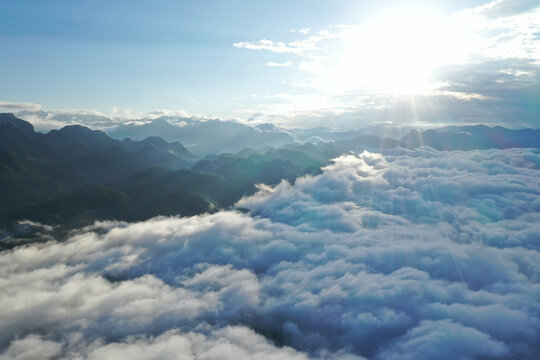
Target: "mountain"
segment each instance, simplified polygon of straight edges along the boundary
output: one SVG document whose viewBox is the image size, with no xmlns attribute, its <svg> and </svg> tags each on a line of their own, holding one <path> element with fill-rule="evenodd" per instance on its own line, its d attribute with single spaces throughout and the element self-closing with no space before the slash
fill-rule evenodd
<svg viewBox="0 0 540 360">
<path fill-rule="evenodd" d="M 230 206 L 244 195 L 253 193 L 255 189 L 255 180 L 232 173 L 225 176 L 218 174 L 208 174 L 186 169 L 198 159 L 179 142 L 168 142 L 158 137 L 148 137 L 140 141 L 128 139 L 122 141 L 111 138 L 105 133 L 77 125 L 69 126 L 43 134 L 35 132 L 32 125 L 9 114 L 1 114 L 0 119 L 0 181 L 0 222 L 10 228 L 23 219 L 71 227 L 83 226 L 96 220 L 115 219 L 131 221 L 143 220 L 158 215 L 194 215 Z"/>
<path fill-rule="evenodd" d="M 167 117 L 161 117 L 150 122 L 140 125 L 135 124 L 121 125 L 109 132 L 110 136 L 119 139 L 131 138 L 136 140 L 140 140 L 149 136 L 158 136 L 167 141 L 179 141 L 183 144 L 192 152 L 200 156 L 218 153 L 230 152 L 234 153 L 246 148 L 260 149 L 266 147 L 279 147 L 285 144 L 294 142 L 294 138 L 288 133 L 284 131 L 277 131 L 263 127 L 259 128 L 231 121 L 211 120 L 174 119 Z"/>
<path fill-rule="evenodd" d="M 41 163 L 30 157 L 26 157 L 11 151 L 0 151 L 0 218 L 2 212 L 11 211 L 25 204 L 35 203 L 45 201 L 61 195 L 67 193 L 67 189 L 63 186 L 44 175 L 39 170 Z"/>
<path fill-rule="evenodd" d="M 400 142 L 392 139 L 384 138 L 385 139 L 372 135 L 361 135 L 349 140 L 336 141 L 334 145 L 343 149 L 347 149 L 349 151 L 362 151 L 368 149 L 385 149 L 394 148 L 400 146 Z"/>
<path fill-rule="evenodd" d="M 60 183 L 71 186 L 77 186 L 82 184 L 93 183 L 102 184 L 117 181 L 144 169 L 150 165 L 140 158 L 136 153 L 129 152 L 120 146 L 114 146 L 99 151 L 93 152 L 83 157 L 79 157 L 74 160 L 56 163 L 44 168 L 42 172 L 52 179 Z"/>
<path fill-rule="evenodd" d="M 201 194 L 182 191 L 153 193 L 151 197 L 140 197 L 140 192 L 129 195 L 117 189 L 90 184 L 79 188 L 67 195 L 35 205 L 27 206 L 10 213 L 9 217 L 13 221 L 20 219 L 29 219 L 43 223 L 73 227 L 78 227 L 90 224 L 97 220 L 112 219 L 130 221 L 138 221 L 161 215 L 175 215 L 190 216 L 213 211 L 215 206 L 212 200 Z"/>
<path fill-rule="evenodd" d="M 250 179 L 255 183 L 263 183 L 271 185 L 277 184 L 284 179 L 292 182 L 298 177 L 309 173 L 313 173 L 319 171 L 320 167 L 326 165 L 330 159 L 343 154 L 342 150 L 330 144 L 322 144 L 314 145 L 309 143 L 304 145 L 292 144 L 276 149 L 271 149 L 264 152 L 250 152 L 246 150 L 237 154 L 224 154 L 208 157 L 195 164 L 192 169 L 202 172 L 222 175 L 223 176 L 239 176 Z"/>
<path fill-rule="evenodd" d="M 214 202 L 217 207 L 228 207 L 245 195 L 252 194 L 255 190 L 255 180 L 235 175 L 226 177 L 218 174 L 204 173 L 193 170 L 183 169 L 176 171 L 160 168 L 151 168 L 117 183 L 112 185 L 113 188 L 120 190 L 133 197 L 145 202 L 157 197 L 162 197 L 182 191 L 183 192 L 193 193 L 205 195 Z"/>
<path fill-rule="evenodd" d="M 162 166 L 175 170 L 191 166 L 197 158 L 178 142 L 169 143 L 159 138 L 148 138 L 141 141 L 126 140 L 122 141 L 111 138 L 103 132 L 76 125 L 64 127 L 58 130 L 52 130 L 46 134 L 35 132 L 31 124 L 10 114 L 0 114 L 0 194 L 2 198 L 0 205 L 0 215 L 16 208 L 38 203 L 60 196 L 82 185 L 90 183 L 104 184 L 117 181 L 150 167 Z"/>
<path fill-rule="evenodd" d="M 104 132 L 96 130 L 92 130 L 86 127 L 78 125 L 69 125 L 57 130 L 52 130 L 42 136 L 39 135 L 43 141 L 52 145 L 49 156 L 53 157 L 55 161 L 63 161 L 76 159 L 87 155 L 95 151 L 100 151 L 113 146 L 117 145 L 117 141 L 107 136 Z"/>
<path fill-rule="evenodd" d="M 355 151 L 385 149 L 399 147 L 414 149 L 421 146 L 428 146 L 438 150 L 463 150 L 486 149 L 495 148 L 502 149 L 514 147 L 522 148 L 527 147 L 540 148 L 540 130 L 528 129 L 513 130 L 500 127 L 490 127 L 483 125 L 477 125 L 475 126 L 457 126 L 447 127 L 423 131 L 411 130 L 408 134 L 397 140 L 389 138 L 383 138 L 373 135 L 362 135 L 356 136 L 350 139 L 334 141 L 333 145 L 346 151 Z"/>
<path fill-rule="evenodd" d="M 256 128 L 264 132 L 280 134 L 286 134 L 292 138 L 296 138 L 296 135 L 292 132 L 283 128 L 282 128 L 270 123 L 264 123 L 256 126 Z"/>
<path fill-rule="evenodd" d="M 0 151 L 11 151 L 24 156 L 31 156 L 38 157 L 50 153 L 51 149 L 51 145 L 48 143 L 43 141 L 42 138 L 35 133 L 32 125 L 22 120 L 16 118 L 11 114 L 0 114 Z"/>
<path fill-rule="evenodd" d="M 429 146 L 441 150 L 462 150 L 515 147 L 540 147 L 540 130 L 514 130 L 497 127 L 478 126 L 448 127 L 424 131 L 412 131 L 398 140 L 371 135 L 361 130 L 340 131 L 326 128 L 287 131 L 268 123 L 253 127 L 231 122 L 186 120 L 173 126 L 166 117 L 141 126 L 125 126 L 133 135 L 140 133 L 141 140 L 129 138 L 120 140 L 109 137 L 106 133 L 77 125 L 69 126 L 43 134 L 35 131 L 32 125 L 9 114 L 0 115 L 0 222 L 8 232 L 20 221 L 24 219 L 58 225 L 65 228 L 87 225 L 96 220 L 115 219 L 129 221 L 137 221 L 160 215 L 177 215 L 186 216 L 215 211 L 232 206 L 244 196 L 255 193 L 257 183 L 274 185 L 284 180 L 292 182 L 300 176 L 317 173 L 334 158 L 348 152 L 377 151 L 399 147 L 413 149 L 420 146 Z M 202 142 L 191 146 L 204 152 L 214 148 L 216 153 L 199 158 L 178 141 L 171 141 L 155 136 L 146 137 L 147 129 L 165 131 L 168 139 L 184 138 Z M 321 141 L 307 141 L 319 137 Z M 7 237 L 0 232 L 0 239 Z"/>
<path fill-rule="evenodd" d="M 315 127 L 317 128 L 299 129 L 293 129 L 289 131 L 294 134 L 296 138 L 301 141 L 314 143 L 334 141 L 349 140 L 364 134 L 363 130 L 343 130 L 324 127 Z"/>
<path fill-rule="evenodd" d="M 161 138 L 154 136 L 150 136 L 141 141 L 135 141 L 128 138 L 122 141 L 122 146 L 127 150 L 132 151 L 136 151 L 141 153 L 144 148 L 151 148 L 163 154 L 168 153 L 173 156 L 178 157 L 187 161 L 193 161 L 197 159 L 197 157 L 186 149 L 181 143 L 177 141 L 171 142 L 167 142 Z"/>
<path fill-rule="evenodd" d="M 0 113 L 0 124 L 10 124 L 22 131 L 23 133 L 28 134 L 32 134 L 34 133 L 34 129 L 33 125 L 28 122 L 25 121 L 18 118 L 12 113 Z"/>
<path fill-rule="evenodd" d="M 400 140 L 401 146 L 408 148 L 415 148 L 419 146 L 429 146 L 439 150 L 467 150 L 497 148 L 502 149 L 516 147 L 532 147 L 536 148 L 540 147 L 540 129 L 523 129 L 517 130 L 507 129 L 499 126 L 495 127 L 490 127 L 483 125 L 478 125 L 474 126 L 458 126 L 446 127 L 422 132 L 416 131 L 412 131 Z"/>
<path fill-rule="evenodd" d="M 362 129 L 365 135 L 372 135 L 377 136 L 382 138 L 386 138 L 394 140 L 398 140 L 409 133 L 413 130 L 418 130 L 415 128 L 410 126 L 402 125 L 387 123 L 381 123 L 379 124 L 370 125 Z"/>
</svg>

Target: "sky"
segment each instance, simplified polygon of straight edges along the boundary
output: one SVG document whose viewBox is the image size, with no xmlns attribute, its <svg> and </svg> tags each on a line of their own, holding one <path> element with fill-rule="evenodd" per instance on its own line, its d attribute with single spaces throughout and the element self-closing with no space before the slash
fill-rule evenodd
<svg viewBox="0 0 540 360">
<path fill-rule="evenodd" d="M 515 128 L 540 126 L 540 3 L 531 0 L 457 1 L 269 1 L 61 1 L 12 1 L 0 0 L 0 45 L 5 53 L 0 58 L 0 111 L 43 111 L 58 114 L 86 114 L 123 119 L 141 118 L 156 112 L 186 116 L 215 117 L 256 123 L 272 122 L 285 127 L 305 127 L 322 126 L 354 128 L 385 122 L 423 126 L 481 123 Z"/>
</svg>

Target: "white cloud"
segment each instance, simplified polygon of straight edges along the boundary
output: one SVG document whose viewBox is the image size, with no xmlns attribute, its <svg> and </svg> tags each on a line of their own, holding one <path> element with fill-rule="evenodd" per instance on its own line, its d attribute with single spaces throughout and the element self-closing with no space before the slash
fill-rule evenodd
<svg viewBox="0 0 540 360">
<path fill-rule="evenodd" d="M 242 48 L 253 50 L 264 50 L 277 53 L 288 53 L 310 57 L 312 53 L 320 50 L 320 43 L 326 40 L 333 38 L 335 34 L 328 31 L 321 31 L 314 35 L 310 36 L 304 39 L 290 42 L 273 41 L 268 39 L 264 39 L 257 41 L 246 41 L 233 43 L 233 47 Z"/>
<path fill-rule="evenodd" d="M 41 109 L 41 105 L 40 104 L 32 103 L 10 102 L 4 101 L 0 101 L 0 109 L 3 109 L 9 111 L 17 111 L 24 110 L 33 111 L 37 111 Z"/>
<path fill-rule="evenodd" d="M 48 349 L 59 357 L 105 358 L 126 354 L 167 358 L 172 354 L 186 354 L 186 358 L 228 358 L 229 353 L 241 358 L 441 358 L 536 358 L 539 354 L 540 309 L 537 300 L 540 293 L 540 184 L 540 155 L 535 149 L 518 149 L 457 152 L 438 152 L 428 147 L 414 150 L 393 149 L 381 154 L 365 153 L 340 157 L 319 176 L 299 178 L 294 185 L 283 183 L 273 188 L 261 187 L 261 191 L 237 204 L 250 210 L 250 214 L 227 211 L 188 218 L 158 218 L 135 224 L 108 222 L 78 230 L 64 241 L 29 245 L 0 253 L 0 344 L 6 357 L 32 347 Z"/>
<path fill-rule="evenodd" d="M 146 114 L 149 118 L 154 119 L 163 116 L 175 117 L 182 118 L 186 118 L 190 117 L 190 114 L 186 111 L 182 110 L 178 111 L 164 110 L 155 110 Z"/>
<path fill-rule="evenodd" d="M 283 42 L 276 42 L 267 39 L 263 39 L 258 41 L 252 42 L 238 42 L 233 44 L 233 46 L 239 48 L 243 48 L 253 50 L 267 50 L 272 52 L 281 53 L 292 53 L 301 54 L 303 50 L 295 46 L 291 46 Z"/>
<path fill-rule="evenodd" d="M 513 2 L 496 0 L 490 3 L 485 6 L 471 9 L 466 9 L 454 15 L 469 32 L 478 34 L 481 37 L 471 55 L 475 55 L 481 58 L 481 61 L 487 59 L 527 59 L 540 66 L 540 46 L 537 40 L 537 33 L 540 26 L 540 8 L 536 3 L 537 7 L 523 12 L 512 11 L 508 8 L 508 13 L 504 12 L 502 5 L 510 5 L 515 4 Z M 496 12 L 500 15 L 492 18 L 488 9 L 500 9 Z M 492 7 L 485 7 L 489 5 L 495 5 Z"/>
<path fill-rule="evenodd" d="M 146 113 L 138 112 L 134 112 L 130 109 L 125 109 L 121 112 L 115 106 L 110 114 L 106 114 L 93 110 L 78 110 L 74 109 L 70 110 L 56 110 L 44 111 L 22 110 L 15 113 L 16 116 L 31 123 L 36 129 L 36 131 L 46 132 L 52 129 L 57 129 L 69 125 L 80 125 L 89 127 L 94 129 L 107 130 L 115 127 L 121 124 L 127 124 L 132 123 L 143 124 L 162 116 L 181 118 L 186 118 L 190 117 L 194 119 L 203 120 L 209 118 L 204 116 L 192 115 L 183 110 L 174 110 L 159 109 Z"/>
<path fill-rule="evenodd" d="M 494 0 L 487 3 L 472 9 L 466 9 L 475 14 L 483 15 L 489 17 L 495 17 L 510 16 L 526 12 L 534 9 L 540 7 L 537 1 L 533 0 Z"/>
<path fill-rule="evenodd" d="M 30 335 L 22 339 L 18 339 L 13 341 L 8 348 L 0 357 L 1 360 L 6 360 L 10 359 L 23 360 L 44 359 L 44 360 L 57 358 L 61 354 L 62 346 L 61 344 L 51 341 L 46 340 L 36 335 Z"/>
<path fill-rule="evenodd" d="M 272 62 L 267 62 L 266 65 L 270 67 L 288 67 L 292 65 L 292 63 L 291 61 L 287 61 L 282 63 Z"/>
<path fill-rule="evenodd" d="M 289 32 L 294 33 L 300 33 L 305 35 L 309 33 L 310 32 L 310 28 L 302 28 L 300 29 L 290 29 Z"/>
<path fill-rule="evenodd" d="M 481 357 L 496 358 L 500 358 L 508 353 L 508 347 L 504 344 L 473 328 L 468 328 L 447 320 L 435 322 L 426 321 L 411 330 L 397 342 L 391 345 L 390 348 L 379 355 L 377 359 L 383 359 L 390 360 L 394 359 L 407 360 L 415 360 L 441 358 L 469 358 L 471 359 Z M 459 344 L 458 348 L 454 344 Z"/>
<path fill-rule="evenodd" d="M 48 130 L 60 128 L 67 125 L 84 125 L 99 129 L 103 129 L 111 126 L 115 123 L 113 119 L 108 117 L 107 115 L 94 110 L 82 109 L 74 109 L 70 110 L 56 110 L 52 111 L 36 110 L 21 110 L 15 113 L 16 116 L 31 123 L 36 129 L 36 131 L 48 131 Z"/>
<path fill-rule="evenodd" d="M 88 359 L 154 359 L 203 359 L 246 360 L 255 358 L 265 360 L 277 360 L 281 359 L 294 360 L 307 360 L 306 356 L 287 347 L 279 348 L 273 345 L 263 337 L 244 327 L 225 327 L 225 328 L 213 331 L 208 334 L 197 332 L 190 332 L 186 334 L 182 334 L 175 330 L 169 331 L 156 338 L 148 339 L 144 338 L 131 340 L 126 343 L 113 343 L 93 349 L 88 355 Z"/>
</svg>

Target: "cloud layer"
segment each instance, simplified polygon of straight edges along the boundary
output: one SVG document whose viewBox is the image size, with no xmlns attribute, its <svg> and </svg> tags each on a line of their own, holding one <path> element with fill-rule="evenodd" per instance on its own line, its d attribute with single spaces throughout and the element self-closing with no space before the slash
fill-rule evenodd
<svg viewBox="0 0 540 360">
<path fill-rule="evenodd" d="M 519 149 L 441 153 L 425 147 L 414 151 L 394 150 L 381 154 L 367 153 L 339 157 L 318 176 L 299 178 L 294 185 L 283 183 L 273 188 L 261 185 L 259 193 L 238 203 L 250 213 L 228 211 L 189 218 L 158 218 L 140 223 L 105 222 L 76 231 L 67 240 L 26 246 L 0 253 L 0 345 L 3 350 L 0 359 L 31 358 L 37 353 L 43 358 L 174 358 L 227 359 L 231 358 L 296 359 L 314 358 L 377 359 L 534 358 L 540 356 L 539 340 L 540 318 L 540 155 L 537 150 Z"/>
</svg>

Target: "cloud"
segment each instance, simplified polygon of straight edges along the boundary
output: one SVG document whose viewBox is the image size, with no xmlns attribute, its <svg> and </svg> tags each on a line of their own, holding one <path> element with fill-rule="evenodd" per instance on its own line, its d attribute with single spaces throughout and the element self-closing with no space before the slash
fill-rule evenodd
<svg viewBox="0 0 540 360">
<path fill-rule="evenodd" d="M 4 101 L 0 101 L 0 109 L 4 109 L 10 111 L 26 110 L 31 111 L 38 111 L 42 108 L 40 104 L 30 103 L 10 102 Z"/>
<path fill-rule="evenodd" d="M 427 321 L 422 323 L 408 332 L 400 341 L 392 345 L 388 350 L 383 352 L 378 358 L 390 360 L 393 359 L 411 359 L 458 358 L 475 358 L 479 357 L 500 358 L 508 353 L 508 347 L 504 344 L 493 339 L 481 332 L 473 328 L 468 328 L 450 321 L 446 320 L 435 322 Z M 459 347 L 454 346 L 459 343 Z"/>
<path fill-rule="evenodd" d="M 43 359 L 53 359 L 60 355 L 62 348 L 61 344 L 51 341 L 46 340 L 39 336 L 31 335 L 21 339 L 14 340 L 9 347 L 0 357 L 1 360 L 14 359 L 22 360 Z"/>
<path fill-rule="evenodd" d="M 148 113 L 147 114 L 148 118 L 154 119 L 163 116 L 175 117 L 182 118 L 186 118 L 190 117 L 190 115 L 187 111 L 179 110 L 181 111 L 161 110 L 155 110 Z"/>
<path fill-rule="evenodd" d="M 539 101 L 540 43 L 538 39 L 540 8 L 535 0 L 513 1 L 496 0 L 483 5 L 458 11 L 444 16 L 413 11 L 394 13 L 389 12 L 364 23 L 334 26 L 297 41 L 289 42 L 265 39 L 259 41 L 235 43 L 235 47 L 292 54 L 298 57 L 298 71 L 283 81 L 290 87 L 282 92 L 290 95 L 280 101 L 268 100 L 268 94 L 262 94 L 258 102 L 240 109 L 238 113 L 260 112 L 282 120 L 282 124 L 301 126 L 314 121 L 318 126 L 332 120 L 333 125 L 350 128 L 376 121 L 388 121 L 388 113 L 397 116 L 408 115 L 397 121 L 412 124 L 416 122 L 447 124 L 476 124 L 481 122 L 517 127 L 539 127 Z M 423 98 L 420 112 L 415 101 L 401 101 L 401 98 Z"/>
<path fill-rule="evenodd" d="M 153 359 L 157 358 L 168 359 L 175 359 L 179 358 L 186 359 L 215 359 L 246 360 L 255 358 L 266 360 L 288 359 L 293 360 L 306 360 L 307 356 L 287 347 L 278 348 L 270 343 L 263 337 L 244 327 L 225 327 L 225 328 L 213 331 L 208 334 L 191 332 L 186 334 L 181 334 L 176 331 L 170 331 L 154 339 L 141 339 L 122 344 L 114 343 L 92 350 L 88 357 L 90 359 L 117 359 L 121 358 L 138 359 Z"/>
<path fill-rule="evenodd" d="M 540 292 L 540 154 L 535 148 L 442 153 L 426 147 L 413 150 L 393 149 L 380 154 L 368 153 L 340 156 L 319 175 L 303 177 L 290 184 L 284 182 L 275 187 L 260 186 L 260 192 L 239 202 L 237 206 L 249 209 L 248 213 L 229 211 L 187 218 L 161 217 L 138 223 L 103 222 L 73 232 L 68 239 L 24 246 L 0 253 L 0 346 L 5 357 L 42 346 L 57 358 L 110 358 L 123 354 L 168 358 L 172 354 L 185 354 L 194 358 L 254 358 L 388 359 L 399 358 L 535 358 L 539 356 L 540 310 L 537 299 Z"/>
<path fill-rule="evenodd" d="M 37 131 L 41 131 L 44 132 L 52 129 L 56 129 L 68 125 L 82 125 L 91 127 L 97 129 L 104 129 L 118 124 L 114 120 L 106 115 L 94 110 L 56 110 L 52 111 L 36 110 L 23 110 L 16 112 L 16 116 L 33 124 Z"/>
<path fill-rule="evenodd" d="M 472 9 L 468 9 L 466 10 L 476 14 L 483 15 L 489 17 L 495 17 L 510 16 L 523 13 L 534 9 L 540 7 L 537 1 L 533 0 L 494 0 L 485 4 Z"/>
<path fill-rule="evenodd" d="M 256 358 L 266 360 L 308 360 L 307 356 L 287 347 L 277 347 L 271 344 L 268 340 L 249 329 L 239 326 L 233 327 L 229 326 L 221 329 L 210 331 L 202 329 L 196 332 L 181 333 L 177 330 L 170 330 L 156 337 L 149 336 L 136 336 L 127 338 L 125 342 L 120 343 L 116 342 L 105 344 L 99 342 L 91 344 L 76 354 L 78 358 L 93 359 L 99 360 L 114 359 L 216 359 L 246 360 Z M 62 356 L 62 343 L 45 340 L 38 336 L 31 335 L 25 338 L 14 341 L 0 359 L 49 359 L 68 358 L 76 353 L 71 352 L 68 356 Z"/>
<path fill-rule="evenodd" d="M 121 112 L 113 108 L 112 114 L 106 114 L 93 110 L 59 110 L 43 111 L 23 110 L 16 112 L 16 116 L 33 124 L 37 131 L 45 132 L 53 129 L 57 129 L 69 125 L 80 125 L 105 131 L 113 128 L 121 124 L 127 124 L 132 123 L 143 124 L 163 116 L 179 118 L 189 118 L 200 120 L 209 119 L 206 117 L 197 115 L 193 116 L 184 110 L 175 111 L 159 109 L 146 113 L 132 112 L 129 108 Z"/>
<path fill-rule="evenodd" d="M 325 30 L 323 30 L 302 40 L 298 40 L 290 42 L 275 41 L 267 39 L 262 39 L 258 41 L 245 41 L 233 43 L 233 46 L 237 48 L 242 48 L 252 50 L 264 50 L 277 53 L 289 53 L 304 56 L 310 56 L 311 53 L 319 51 L 320 49 L 319 45 L 324 41 L 333 38 L 335 34 Z M 305 36 L 308 32 L 302 32 Z"/>
<path fill-rule="evenodd" d="M 290 29 L 289 32 L 294 33 L 300 33 L 305 35 L 309 33 L 310 32 L 310 28 L 302 28 L 300 29 Z"/>
<path fill-rule="evenodd" d="M 233 47 L 242 48 L 253 50 L 267 50 L 272 52 L 281 53 L 295 53 L 299 54 L 302 53 L 302 49 L 301 49 L 296 46 L 290 46 L 283 42 L 275 42 L 271 40 L 265 39 L 260 40 L 252 42 L 241 42 L 233 43 Z"/>
<path fill-rule="evenodd" d="M 447 85 L 436 91 L 423 95 L 398 95 L 380 94 L 373 96 L 358 94 L 347 97 L 342 94 L 310 94 L 286 93 L 258 96 L 258 105 L 243 109 L 238 116 L 248 116 L 255 112 L 261 114 L 258 119 L 287 127 L 294 126 L 308 128 L 319 126 L 328 126 L 329 120 L 333 127 L 358 129 L 380 122 L 391 122 L 396 124 L 432 128 L 448 125 L 465 124 L 471 125 L 482 124 L 493 126 L 501 125 L 510 128 L 539 128 L 540 124 L 536 115 L 540 110 L 540 105 L 534 96 L 528 95 L 537 93 L 533 85 L 538 80 L 533 76 L 525 76 L 516 87 L 512 89 L 504 88 L 512 86 L 510 82 L 516 81 L 501 73 L 496 69 L 504 69 L 506 65 L 481 64 L 472 69 L 468 67 L 454 67 L 446 70 L 454 73 L 456 83 Z M 493 79 L 504 79 L 509 82 L 504 87 Z M 474 75 L 474 71 L 479 71 L 483 67 L 484 71 Z M 495 78 L 489 78 L 492 71 Z M 271 100 L 271 104 L 263 105 Z M 470 86 L 467 91 L 463 89 Z"/>
<path fill-rule="evenodd" d="M 292 63 L 291 61 L 287 61 L 282 63 L 271 62 L 267 62 L 266 65 L 270 67 L 288 67 L 292 65 Z"/>
</svg>

